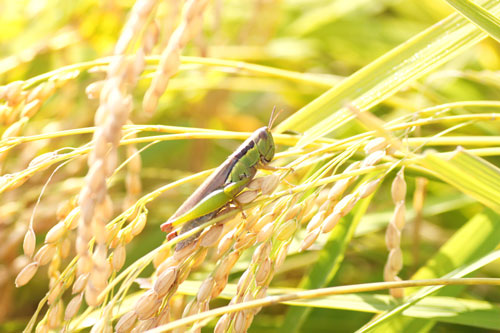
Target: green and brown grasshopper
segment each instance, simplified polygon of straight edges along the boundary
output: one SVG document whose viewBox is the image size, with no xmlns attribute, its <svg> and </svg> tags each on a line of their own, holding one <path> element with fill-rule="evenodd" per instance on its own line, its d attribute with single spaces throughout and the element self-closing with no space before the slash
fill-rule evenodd
<svg viewBox="0 0 500 333">
<path fill-rule="evenodd" d="M 183 225 L 180 232 L 184 233 L 214 218 L 220 211 L 231 203 L 238 204 L 235 198 L 249 183 L 255 176 L 257 169 L 276 169 L 268 166 L 275 154 L 275 144 L 271 131 L 272 125 L 278 114 L 274 117 L 274 108 L 268 125 L 258 129 L 245 141 L 205 180 L 165 223 L 161 224 L 161 231 L 172 232 L 167 236 L 169 240 L 177 236 L 177 231 L 171 231 L 175 228 Z M 191 243 L 194 236 L 180 242 L 176 248 L 178 250 Z"/>
</svg>

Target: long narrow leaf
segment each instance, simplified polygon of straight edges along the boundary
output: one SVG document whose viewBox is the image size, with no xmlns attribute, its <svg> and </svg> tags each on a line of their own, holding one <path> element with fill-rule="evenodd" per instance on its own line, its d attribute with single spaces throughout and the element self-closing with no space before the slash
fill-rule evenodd
<svg viewBox="0 0 500 333">
<path fill-rule="evenodd" d="M 423 299 L 410 307 L 402 313 L 406 316 L 416 318 L 424 318 L 436 320 L 442 322 L 465 325 L 481 328 L 494 329 L 500 327 L 500 306 L 485 301 L 465 299 L 450 297 L 431 296 Z M 312 299 L 288 301 L 283 303 L 297 307 L 332 309 L 348 310 L 362 312 L 375 313 L 379 313 L 390 310 L 394 307 L 394 301 L 392 297 L 388 295 L 378 294 L 349 294 L 347 295 L 335 295 Z M 201 284 L 201 281 L 187 281 L 181 285 L 179 291 L 186 295 L 195 296 Z M 283 288 L 276 287 L 268 289 L 267 295 L 281 295 L 287 293 L 294 293 L 304 289 L 294 288 Z M 228 284 L 219 297 L 226 299 L 232 298 L 236 292 L 236 284 Z M 137 299 L 131 296 L 131 300 Z"/>
<path fill-rule="evenodd" d="M 477 4 L 469 0 L 446 0 L 448 3 L 464 16 L 499 42 L 500 42 L 500 19 L 496 16 L 484 8 Z"/>
<path fill-rule="evenodd" d="M 457 188 L 462 192 L 467 194 L 499 213 L 500 213 L 500 169 L 483 159 L 475 156 L 462 149 L 459 149 L 452 153 L 450 159 L 445 159 L 440 157 L 435 154 L 427 154 L 420 162 L 421 165 L 432 171 L 439 177 L 449 184 Z"/>
<path fill-rule="evenodd" d="M 349 120 L 353 115 L 344 107 L 344 103 L 351 102 L 362 110 L 366 110 L 394 94 L 399 90 L 453 58 L 485 38 L 487 34 L 459 14 L 453 14 L 396 48 L 374 61 L 329 90 L 304 107 L 278 126 L 277 131 L 282 132 L 288 130 L 305 131 L 305 135 L 298 145 L 304 145 L 331 132 Z M 483 6 L 494 14 L 500 14 L 500 3 L 494 0 L 482 1 Z"/>
<path fill-rule="evenodd" d="M 431 287 L 425 287 L 421 289 L 402 304 L 398 306 L 380 316 L 375 320 L 362 327 L 358 332 L 370 332 L 379 325 L 386 322 L 386 320 L 401 313 L 412 305 L 443 288 L 445 286 L 433 286 Z M 491 253 L 469 265 L 459 268 L 443 277 L 445 278 L 458 278 L 463 277 L 496 260 L 500 259 L 500 250 Z M 387 331 L 385 326 L 381 331 L 387 332 Z M 398 330 L 402 329 L 398 326 Z M 394 326 L 390 327 L 394 329 Z"/>
<path fill-rule="evenodd" d="M 437 321 L 488 329 L 497 329 L 500 325 L 500 307 L 489 302 L 449 297 L 435 297 L 431 296 L 423 299 L 404 311 L 403 315 L 408 317 L 432 319 Z M 377 313 L 390 310 L 394 307 L 394 301 L 391 296 L 378 294 L 353 294 L 351 295 L 337 295 L 318 299 L 293 301 L 284 303 L 290 305 L 308 307 L 348 310 L 355 311 Z"/>
<path fill-rule="evenodd" d="M 335 275 L 342 262 L 346 248 L 353 237 L 357 226 L 359 222 L 365 213 L 373 196 L 370 196 L 359 203 L 354 215 L 351 219 L 347 217 L 341 220 L 331 233 L 329 239 L 320 252 L 320 257 L 311 270 L 302 281 L 299 287 L 305 289 L 312 289 L 325 287 L 328 283 Z M 310 312 L 311 308 L 303 307 L 291 307 L 288 312 L 281 328 L 281 332 L 297 332 L 301 327 Z"/>
<path fill-rule="evenodd" d="M 500 219 L 498 215 L 489 209 L 484 213 L 478 214 L 456 232 L 441 248 L 411 279 L 417 279 L 434 278 L 442 276 L 448 276 L 461 277 L 481 267 L 478 263 L 486 264 L 500 256 L 499 250 L 489 255 L 488 253 L 498 247 L 500 236 Z M 425 296 L 437 291 L 440 296 L 456 296 L 462 288 L 451 287 L 453 288 L 441 288 L 433 289 L 429 288 L 406 290 L 410 293 L 415 292 L 410 301 L 387 312 L 372 322 L 363 327 L 362 332 L 372 331 L 381 332 L 398 332 L 432 327 L 433 321 L 408 318 L 403 316 L 401 312 L 417 299 L 421 299 Z M 465 267 L 474 267 L 474 269 L 456 269 L 476 259 L 475 263 Z M 455 269 L 454 273 L 447 273 Z"/>
</svg>

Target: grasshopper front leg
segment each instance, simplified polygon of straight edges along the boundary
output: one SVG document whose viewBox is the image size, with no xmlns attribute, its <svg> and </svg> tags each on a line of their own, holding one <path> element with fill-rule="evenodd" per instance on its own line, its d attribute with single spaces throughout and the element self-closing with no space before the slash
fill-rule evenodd
<svg viewBox="0 0 500 333">
<path fill-rule="evenodd" d="M 275 152 L 275 146 L 271 131 L 271 125 L 275 119 L 272 115 L 269 126 L 258 129 L 229 156 L 200 186 L 179 208 L 169 220 L 161 225 L 162 231 L 169 232 L 175 227 L 185 224 L 181 231 L 190 229 L 194 226 L 202 224 L 210 220 L 231 202 L 236 203 L 235 198 L 248 184 L 253 178 L 258 168 L 266 168 L 266 165 L 273 159 Z M 168 238 L 175 237 L 177 233 L 173 232 L 167 236 Z M 184 240 L 183 244 L 188 244 Z"/>
</svg>

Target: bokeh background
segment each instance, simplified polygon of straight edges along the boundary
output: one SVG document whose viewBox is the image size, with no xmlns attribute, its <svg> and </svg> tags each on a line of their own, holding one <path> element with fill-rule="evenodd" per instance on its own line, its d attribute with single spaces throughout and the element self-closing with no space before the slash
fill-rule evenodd
<svg viewBox="0 0 500 333">
<path fill-rule="evenodd" d="M 182 55 L 237 60 L 300 73 L 311 73 L 312 81 L 287 79 L 283 76 L 261 75 L 236 68 L 209 66 L 186 62 L 171 81 L 153 116 L 145 115 L 141 110 L 141 102 L 156 64 L 150 63 L 133 93 L 135 106 L 130 119 L 136 124 L 157 124 L 251 132 L 267 123 L 274 105 L 283 110 L 282 118 L 286 118 L 334 85 L 455 11 L 443 1 L 427 0 L 282 0 L 223 1 L 213 0 L 205 14 L 202 33 L 188 44 Z M 30 1 L 0 1 L 0 85 L 32 78 L 74 64 L 93 61 L 110 55 L 134 1 L 56 0 Z M 0 331 L 21 331 L 47 291 L 47 279 L 41 271 L 26 287 L 16 289 L 13 282 L 17 273 L 27 262 L 20 247 L 28 224 L 33 215 L 36 235 L 44 235 L 57 221 L 58 209 L 79 192 L 87 169 L 86 157 L 77 157 L 54 174 L 34 215 L 33 208 L 54 167 L 38 172 L 19 188 L 0 194 Z M 373 109 L 374 115 L 389 120 L 432 105 L 465 100 L 499 100 L 500 45 L 494 39 L 488 38 Z M 405 265 L 401 276 L 408 278 L 450 238 L 461 226 L 484 208 L 473 200 L 440 182 L 431 182 L 427 187 L 428 207 L 419 235 L 415 236 L 410 225 L 402 240 Z M 147 193 L 164 184 L 201 170 L 216 167 L 237 147 L 239 141 L 216 139 L 159 142 L 142 152 L 142 192 Z M 91 83 L 104 78 L 104 71 L 95 65 L 92 71 L 66 72 L 58 78 L 56 86 L 22 130 L 22 135 L 28 136 L 93 126 L 98 101 L 87 98 L 86 87 Z M 331 284 L 336 285 L 380 281 L 386 256 L 383 229 L 360 235 L 348 248 L 343 263 Z M 133 262 L 165 240 L 158 227 L 194 189 L 196 185 L 187 185 L 167 193 L 147 207 L 150 212 L 146 229 L 127 249 L 127 262 Z M 36 155 L 86 144 L 92 137 L 88 132 L 78 135 L 30 142 L 20 145 L 9 152 L 2 164 L 2 176 L 25 169 Z M 362 312 L 324 309 L 313 311 L 302 327 L 314 332 L 350 332 L 358 328 L 373 315 Z M 308 263 L 317 259 L 315 251 L 290 256 L 286 268 L 277 275 L 272 284 L 282 287 L 294 287 L 308 269 Z M 264 309 L 250 330 L 256 332 L 275 332 L 286 311 L 284 305 Z M 391 214 L 390 185 L 382 188 L 366 218 L 382 226 Z M 471 287 L 462 296 L 498 303 L 500 298 L 499 288 Z M 465 135 L 497 135 L 499 128 L 498 123 L 469 127 L 461 133 Z M 110 186 L 110 192 L 117 203 L 124 202 L 124 173 L 120 173 Z M 470 332 L 470 327 L 438 322 L 431 330 L 435 332 Z M 344 138 L 364 130 L 358 122 L 335 131 L 330 137 Z M 0 131 L 8 127 L 11 114 L 2 103 Z M 484 276 L 500 276 L 498 265 L 483 268 Z M 414 192 L 415 182 L 413 178 L 408 183 L 408 193 Z M 490 162 L 498 165 L 498 157 L 489 157 Z M 431 125 L 423 134 L 434 132 Z M 334 317 L 335 327 L 330 326 Z"/>
</svg>

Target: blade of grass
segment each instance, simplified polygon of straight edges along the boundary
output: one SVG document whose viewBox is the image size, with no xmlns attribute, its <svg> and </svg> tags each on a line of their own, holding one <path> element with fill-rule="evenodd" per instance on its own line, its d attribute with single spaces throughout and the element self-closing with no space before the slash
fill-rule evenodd
<svg viewBox="0 0 500 333">
<path fill-rule="evenodd" d="M 408 317 L 432 319 L 437 321 L 455 324 L 465 325 L 473 327 L 489 329 L 497 329 L 500 325 L 500 307 L 488 302 L 482 301 L 449 297 L 431 296 L 423 299 L 404 311 L 403 315 Z M 329 309 L 336 309 L 375 313 L 387 311 L 394 307 L 394 300 L 390 295 L 374 294 L 353 294 L 349 295 L 336 295 L 317 299 L 292 301 L 283 303 L 289 305 Z M 273 290 L 268 290 L 269 295 L 275 294 Z"/>
<path fill-rule="evenodd" d="M 276 296 L 269 296 L 244 302 L 224 306 L 192 315 L 171 322 L 146 331 L 149 333 L 155 333 L 164 332 L 189 325 L 201 320 L 223 315 L 229 313 L 272 305 L 298 299 L 316 298 L 330 295 L 341 294 L 350 294 L 354 293 L 375 291 L 396 288 L 406 288 L 412 286 L 423 286 L 462 285 L 483 285 L 500 286 L 500 279 L 492 278 L 453 278 L 451 279 L 437 279 L 425 280 L 386 282 L 379 282 L 345 286 L 341 286 L 308 290 Z M 488 260 L 500 258 L 500 250 L 487 257 Z M 476 263 L 484 266 L 485 262 Z M 472 268 L 472 265 L 466 268 Z"/>
<path fill-rule="evenodd" d="M 349 215 L 345 218 L 341 220 L 331 233 L 329 239 L 320 252 L 319 258 L 309 273 L 305 275 L 298 287 L 305 289 L 312 289 L 324 287 L 331 281 L 337 272 L 344 258 L 344 254 L 347 247 L 353 236 L 359 222 L 366 212 L 373 196 L 372 195 L 360 201 L 353 217 L 349 219 Z M 312 309 L 309 307 L 290 307 L 280 328 L 280 332 L 298 332 Z"/>
<path fill-rule="evenodd" d="M 365 110 L 379 103 L 413 81 L 425 75 L 485 38 L 486 34 L 459 14 L 453 14 L 374 61 L 329 90 L 305 106 L 278 126 L 276 130 L 280 132 L 288 130 L 305 131 L 305 135 L 297 145 L 304 145 L 331 132 L 352 118 L 350 111 L 343 107 L 346 102 L 354 103 L 360 110 Z M 488 9 L 494 14 L 500 14 L 500 2 L 491 0 L 483 2 L 484 7 Z"/>
<path fill-rule="evenodd" d="M 477 300 L 463 299 L 451 297 L 431 297 L 424 299 L 406 310 L 404 314 L 411 317 L 420 318 L 430 318 L 445 322 L 483 328 L 497 328 L 500 321 L 500 308 L 492 303 Z M 344 294 L 324 296 L 311 299 L 307 298 L 284 301 L 279 303 L 290 305 L 330 309 L 339 309 L 373 313 L 378 313 L 393 307 L 392 299 L 389 295 L 353 293 L 351 294 Z M 79 331 L 94 325 L 99 317 L 101 309 L 88 310 L 83 320 L 75 319 L 80 324 L 70 326 L 71 331 Z M 126 312 L 128 307 L 134 305 L 144 292 L 135 292 L 126 297 L 121 304 L 114 305 L 114 319 L 118 318 Z M 196 296 L 203 281 L 187 280 L 180 285 L 178 290 L 181 295 Z M 287 295 L 295 295 L 305 290 L 294 288 L 284 288 L 274 287 L 267 290 L 268 297 Z M 231 299 L 236 294 L 237 284 L 228 284 L 218 297 L 220 299 Z"/>
<path fill-rule="evenodd" d="M 484 213 L 478 214 L 457 231 L 440 249 L 438 253 L 425 264 L 411 279 L 433 278 L 441 276 L 448 277 L 462 277 L 480 268 L 493 260 L 500 258 L 500 251 L 487 254 L 498 246 L 500 235 L 500 218 L 496 213 L 488 209 Z M 358 332 L 409 332 L 432 327 L 434 321 L 408 318 L 403 316 L 401 312 L 416 302 L 437 291 L 440 296 L 456 296 L 462 288 L 438 288 L 407 289 L 408 293 L 414 292 L 409 300 L 387 312 L 361 328 Z M 462 266 L 476 259 L 472 265 Z"/>
<path fill-rule="evenodd" d="M 461 14 L 475 24 L 481 29 L 487 33 L 493 38 L 500 42 L 500 19 L 484 8 L 477 4 L 471 1 L 467 0 L 445 0 Z"/>
<path fill-rule="evenodd" d="M 423 299 L 403 312 L 405 316 L 417 318 L 426 318 L 449 323 L 488 329 L 495 329 L 500 327 L 500 306 L 485 301 L 441 296 L 431 296 Z M 373 313 L 378 313 L 392 309 L 394 306 L 394 300 L 391 296 L 382 294 L 349 294 L 347 295 L 335 295 L 312 299 L 302 299 L 283 302 L 283 304 L 291 305 L 299 307 L 312 307 L 316 308 L 350 310 L 355 311 Z M 179 288 L 179 292 L 185 295 L 196 296 L 202 281 L 197 281 L 187 280 Z M 268 289 L 267 293 L 269 296 L 300 292 L 303 289 L 293 288 L 284 288 L 274 287 Z M 228 284 L 219 297 L 225 299 L 231 299 L 236 293 L 236 284 Z"/>
<path fill-rule="evenodd" d="M 445 287 L 443 286 L 433 286 L 429 287 L 424 287 L 412 296 L 402 304 L 385 313 L 361 328 L 358 332 L 392 332 L 396 326 L 398 332 L 408 332 L 411 330 L 402 328 L 400 323 L 397 325 L 388 325 L 388 319 L 392 319 L 392 317 L 402 316 L 403 311 L 407 309 L 414 304 Z M 496 260 L 500 259 L 500 251 L 495 251 L 473 263 L 459 268 L 442 278 L 458 278 L 463 277 Z M 424 326 L 428 326 L 428 321 L 422 322 Z M 382 324 L 386 324 L 383 326 L 378 326 Z"/>
<path fill-rule="evenodd" d="M 500 213 L 500 169 L 483 159 L 475 156 L 460 148 L 451 154 L 451 158 L 447 159 L 442 158 L 434 154 L 428 154 L 418 162 L 423 166 L 434 172 L 437 176 L 458 189 L 462 192 L 472 197 L 499 213 Z"/>
</svg>

